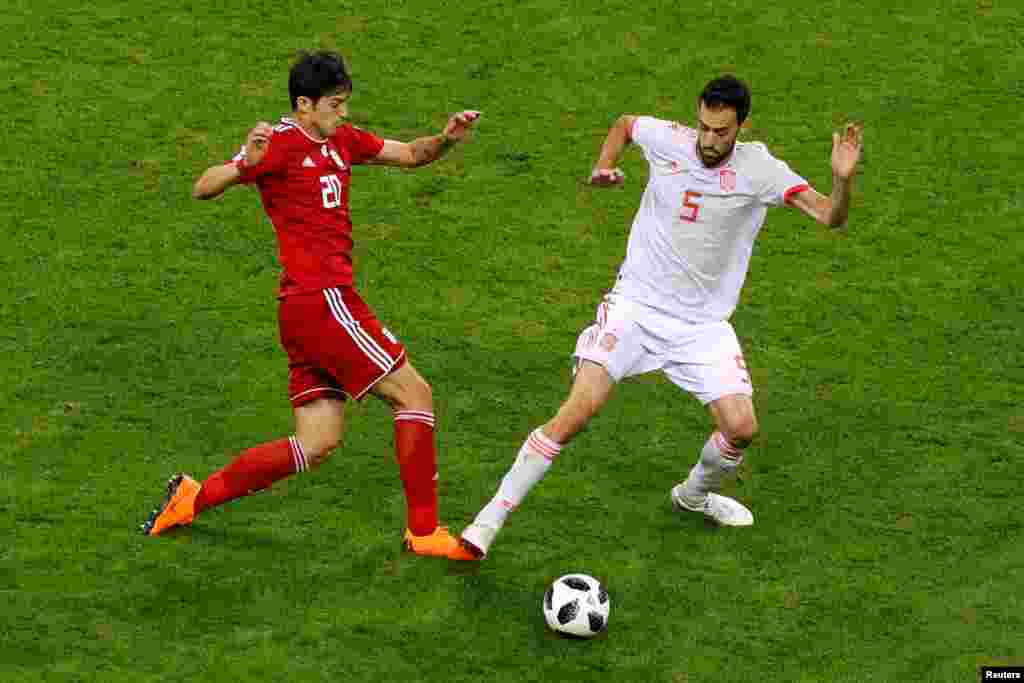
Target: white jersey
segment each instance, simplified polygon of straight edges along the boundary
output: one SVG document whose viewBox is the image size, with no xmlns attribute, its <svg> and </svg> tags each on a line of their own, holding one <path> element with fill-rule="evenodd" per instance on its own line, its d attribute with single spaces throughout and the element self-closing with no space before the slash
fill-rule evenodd
<svg viewBox="0 0 1024 683">
<path fill-rule="evenodd" d="M 762 143 L 737 143 L 730 157 L 716 168 L 706 168 L 697 154 L 697 131 L 679 124 L 648 117 L 636 118 L 630 136 L 640 146 L 649 163 L 649 180 L 631 228 L 626 257 L 613 292 L 695 324 L 728 320 L 737 305 L 755 240 L 770 206 L 782 205 L 792 194 L 809 188 L 807 182 L 781 161 L 773 157 Z"/>
</svg>

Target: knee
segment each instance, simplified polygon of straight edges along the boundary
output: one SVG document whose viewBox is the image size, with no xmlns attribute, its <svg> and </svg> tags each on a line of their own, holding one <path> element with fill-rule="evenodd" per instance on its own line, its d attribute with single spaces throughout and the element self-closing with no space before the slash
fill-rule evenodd
<svg viewBox="0 0 1024 683">
<path fill-rule="evenodd" d="M 317 468 L 328 460 L 333 453 L 341 444 L 342 439 L 340 433 L 320 433 L 314 438 L 309 440 L 309 444 L 303 443 L 304 453 L 308 464 L 311 469 Z"/>
<path fill-rule="evenodd" d="M 759 431 L 759 426 L 756 418 L 752 413 L 729 421 L 719 427 L 721 431 L 730 444 L 737 448 L 742 449 L 750 445 L 756 437 Z"/>
</svg>

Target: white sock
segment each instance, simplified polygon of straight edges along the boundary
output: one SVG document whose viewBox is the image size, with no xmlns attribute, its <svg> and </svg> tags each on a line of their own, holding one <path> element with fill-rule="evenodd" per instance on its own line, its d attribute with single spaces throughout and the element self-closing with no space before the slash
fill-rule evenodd
<svg viewBox="0 0 1024 683">
<path fill-rule="evenodd" d="M 528 493 L 544 476 L 561 449 L 561 445 L 551 440 L 538 428 L 532 432 L 523 444 L 512 466 L 503 478 L 496 494 L 476 516 L 474 523 L 497 529 L 502 527 L 509 513 L 519 505 Z"/>
<path fill-rule="evenodd" d="M 734 472 L 743 459 L 743 451 L 730 444 L 720 432 L 716 431 L 710 437 L 704 446 L 698 461 L 691 470 L 684 484 L 684 497 L 695 504 L 702 504 L 709 491 L 718 491 L 725 476 Z"/>
</svg>

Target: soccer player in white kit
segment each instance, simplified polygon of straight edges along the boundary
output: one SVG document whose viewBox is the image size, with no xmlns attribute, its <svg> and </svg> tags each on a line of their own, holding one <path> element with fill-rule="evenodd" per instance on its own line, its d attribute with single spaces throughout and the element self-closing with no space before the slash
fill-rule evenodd
<svg viewBox="0 0 1024 683">
<path fill-rule="evenodd" d="M 462 533 L 462 543 L 479 558 L 485 556 L 507 517 L 542 478 L 560 452 L 610 398 L 615 382 L 659 369 L 676 385 L 697 397 L 708 409 L 716 425 L 686 479 L 671 490 L 670 501 L 679 511 L 699 513 L 724 526 L 752 526 L 753 514 L 740 502 L 717 493 L 724 476 L 734 472 L 758 430 L 753 404 L 751 381 L 738 339 L 730 323 L 748 268 L 753 245 L 769 206 L 792 205 L 823 224 L 838 228 L 846 223 L 853 177 L 863 148 L 861 125 L 848 124 L 842 134 L 834 133 L 832 154 L 833 188 L 830 196 L 821 195 L 762 144 L 737 142 L 738 131 L 750 111 L 749 87 L 731 75 L 710 81 L 698 97 L 698 128 L 645 116 L 622 115 L 610 129 L 590 179 L 593 186 L 621 185 L 625 175 L 615 166 L 628 142 L 637 143 L 649 163 L 649 180 L 630 232 L 626 256 L 613 289 L 598 306 L 595 323 L 580 333 L 575 351 L 576 369 L 572 390 L 554 417 L 529 435 L 494 496 Z"/>
</svg>

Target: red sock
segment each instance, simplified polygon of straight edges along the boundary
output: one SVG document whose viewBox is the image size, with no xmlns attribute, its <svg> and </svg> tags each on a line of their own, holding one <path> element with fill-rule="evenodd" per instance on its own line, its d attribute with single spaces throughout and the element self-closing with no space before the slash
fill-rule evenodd
<svg viewBox="0 0 1024 683">
<path fill-rule="evenodd" d="M 431 412 L 406 410 L 395 412 L 395 436 L 396 452 L 407 503 L 408 529 L 416 536 L 430 535 L 438 527 L 438 510 L 436 456 L 434 434 L 434 416 Z"/>
<path fill-rule="evenodd" d="M 230 463 L 205 480 L 195 501 L 195 514 L 229 501 L 269 487 L 274 482 L 287 477 L 296 472 L 307 469 L 307 463 L 300 444 L 294 436 L 256 446 L 243 452 Z"/>
</svg>

